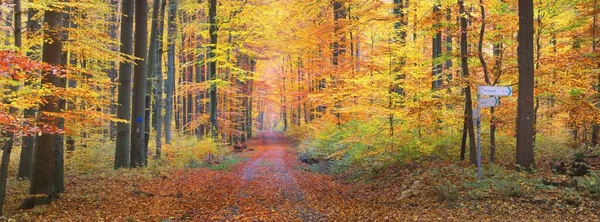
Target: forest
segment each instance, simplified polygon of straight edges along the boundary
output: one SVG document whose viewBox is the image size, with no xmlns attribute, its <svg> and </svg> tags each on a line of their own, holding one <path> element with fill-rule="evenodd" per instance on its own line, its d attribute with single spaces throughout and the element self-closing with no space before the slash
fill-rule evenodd
<svg viewBox="0 0 600 222">
<path fill-rule="evenodd" d="M 600 221 L 600 2 L 594 0 L 127 0 L 0 0 L 0 221 Z"/>
</svg>

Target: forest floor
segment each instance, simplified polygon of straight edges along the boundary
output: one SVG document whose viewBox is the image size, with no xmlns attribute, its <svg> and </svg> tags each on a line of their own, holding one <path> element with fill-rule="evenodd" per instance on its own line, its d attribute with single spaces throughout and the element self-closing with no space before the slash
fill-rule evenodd
<svg viewBox="0 0 600 222">
<path fill-rule="evenodd" d="M 226 170 L 212 170 L 208 168 L 190 168 L 158 173 L 151 177 L 143 177 L 129 171 L 113 174 L 104 174 L 67 178 L 66 192 L 52 204 L 37 207 L 31 210 L 19 210 L 18 206 L 22 199 L 9 196 L 7 209 L 9 221 L 34 220 L 50 221 L 63 220 L 88 221 L 179 221 L 183 220 L 198 221 L 414 221 L 479 221 L 483 220 L 506 221 L 571 221 L 575 220 L 598 221 L 598 206 L 583 203 L 576 206 L 567 206 L 546 201 L 540 202 L 509 198 L 472 201 L 458 201 L 454 202 L 440 201 L 410 175 L 411 169 L 399 169 L 386 177 L 367 181 L 351 182 L 338 176 L 323 174 L 309 170 L 307 164 L 301 163 L 291 144 L 281 134 L 264 132 L 248 143 L 249 150 L 237 155 L 245 159 Z M 402 194 L 409 184 L 413 190 L 423 190 L 408 196 Z"/>
</svg>

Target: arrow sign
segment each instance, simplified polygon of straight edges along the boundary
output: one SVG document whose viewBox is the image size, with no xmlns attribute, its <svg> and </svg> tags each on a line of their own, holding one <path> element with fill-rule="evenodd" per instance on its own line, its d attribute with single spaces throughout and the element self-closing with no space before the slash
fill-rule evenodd
<svg viewBox="0 0 600 222">
<path fill-rule="evenodd" d="M 480 98 L 478 101 L 478 106 L 479 108 L 494 107 L 499 105 L 499 101 L 498 97 L 489 97 L 487 98 Z"/>
<path fill-rule="evenodd" d="M 508 86 L 478 86 L 478 93 L 479 95 L 496 96 L 511 96 L 513 91 L 512 92 L 512 87 Z"/>
</svg>

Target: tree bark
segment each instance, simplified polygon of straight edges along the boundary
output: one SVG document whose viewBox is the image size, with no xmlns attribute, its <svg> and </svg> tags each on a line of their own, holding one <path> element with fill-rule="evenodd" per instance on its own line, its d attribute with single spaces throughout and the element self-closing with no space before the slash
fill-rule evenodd
<svg viewBox="0 0 600 222">
<path fill-rule="evenodd" d="M 209 0 L 209 22 L 210 26 L 209 29 L 210 43 L 207 48 L 208 52 L 207 61 L 207 73 L 208 79 L 213 81 L 216 80 L 216 61 L 213 60 L 216 56 L 215 50 L 218 38 L 217 31 L 216 17 L 217 15 L 217 0 Z M 216 139 L 218 136 L 217 108 L 217 85 L 213 82 L 210 86 L 210 103 L 209 110 L 210 114 L 211 132 L 212 137 Z"/>
<path fill-rule="evenodd" d="M 171 144 L 172 136 L 173 101 L 175 82 L 175 45 L 177 33 L 177 20 L 176 22 L 177 14 L 176 16 L 177 10 L 178 0 L 170 0 L 169 4 L 168 13 L 168 41 L 167 45 L 168 49 L 167 56 L 167 80 L 165 83 L 166 98 L 165 103 L 165 141 L 167 144 Z"/>
<path fill-rule="evenodd" d="M 155 115 L 152 111 L 154 107 L 151 105 L 154 100 L 154 92 L 153 88 L 156 84 L 155 73 L 155 66 L 157 54 L 158 24 L 158 16 L 160 8 L 160 0 L 153 0 L 152 12 L 151 27 L 149 42 L 149 47 L 147 56 L 145 61 L 146 69 L 146 90 L 145 99 L 144 122 L 144 153 L 147 154 L 149 142 L 151 125 L 150 124 L 155 122 Z"/>
<path fill-rule="evenodd" d="M 27 135 L 22 137 L 22 147 L 20 157 L 19 167 L 17 177 L 20 178 L 27 179 L 30 177 L 32 164 L 33 152 L 35 141 L 36 135 Z M 38 20 L 32 18 L 37 14 L 37 10 L 30 8 L 28 10 L 27 32 L 34 33 L 38 31 L 41 27 Z M 36 113 L 36 109 L 24 109 L 24 118 L 31 120 L 35 117 Z M 25 87 L 30 85 L 33 83 L 30 81 L 25 81 Z M 33 56 L 31 52 L 28 52 L 28 57 L 30 58 Z M 32 46 L 32 51 L 40 48 Z"/>
<path fill-rule="evenodd" d="M 443 81 L 441 77 L 442 71 L 442 64 L 440 60 L 442 53 L 442 43 L 440 18 L 441 16 L 440 12 L 441 6 L 439 0 L 434 3 L 433 9 L 435 24 L 434 22 L 433 27 L 436 31 L 433 37 L 432 42 L 432 50 L 433 70 L 432 74 L 433 78 L 432 85 L 432 89 L 435 90 L 442 86 Z"/>
<path fill-rule="evenodd" d="M 473 111 L 472 109 L 472 105 L 471 84 L 469 80 L 468 53 L 467 28 L 467 22 L 466 13 L 463 0 L 458 0 L 460 14 L 463 15 L 460 19 L 461 41 L 461 65 L 463 78 L 465 78 L 467 83 L 465 87 L 465 121 L 469 139 L 469 152 L 470 162 L 473 164 L 477 164 L 477 159 L 475 141 L 475 137 L 473 120 L 472 115 Z"/>
<path fill-rule="evenodd" d="M 533 123 L 534 119 L 534 72 L 533 49 L 533 34 L 534 30 L 533 23 L 533 0 L 519 0 L 519 6 L 518 55 L 519 77 L 519 85 L 517 115 L 517 129 L 516 164 L 525 170 L 531 170 L 534 166 L 534 145 L 533 143 L 534 129 Z"/>
<path fill-rule="evenodd" d="M 112 14 L 110 22 L 110 27 L 109 32 L 112 39 L 116 40 L 118 39 L 117 32 L 118 28 L 117 19 L 117 14 Z M 116 103 L 114 100 L 116 92 L 116 89 L 113 84 L 110 88 L 110 96 L 111 100 L 110 109 L 110 114 L 115 116 L 116 112 Z M 111 61 L 110 64 L 109 75 L 110 81 L 114 84 L 117 80 L 118 74 L 116 69 L 116 65 L 115 61 Z M 109 127 L 109 137 L 112 141 L 116 139 L 116 123 L 111 121 Z M 119 12 L 118 8 L 119 4 L 119 0 L 111 0 L 111 6 L 115 12 Z M 115 45 L 112 50 L 116 51 L 117 49 Z"/>
<path fill-rule="evenodd" d="M 116 146 L 115 157 L 115 169 L 130 166 L 131 138 L 131 124 L 136 120 L 131 118 L 131 78 L 132 64 L 122 60 L 119 65 L 119 76 L 118 95 L 117 118 L 130 121 L 130 123 L 117 122 L 117 129 Z M 132 55 L 133 51 L 133 41 L 132 37 L 134 14 L 134 0 L 122 0 L 122 9 L 120 39 L 121 44 L 120 49 L 121 54 Z"/>
<path fill-rule="evenodd" d="M 46 132 L 36 138 L 36 145 L 33 158 L 33 168 L 31 176 L 30 194 L 45 194 L 48 200 L 56 197 L 57 191 L 55 185 L 55 158 L 54 151 L 59 134 L 55 132 Z M 44 41 L 42 55 L 42 61 L 55 66 L 61 65 L 62 41 L 61 42 L 60 32 L 56 32 L 62 27 L 63 18 L 62 14 L 55 9 L 48 9 L 44 15 L 44 19 L 47 29 L 44 30 L 44 35 L 51 39 L 48 41 Z M 40 105 L 40 128 L 44 128 L 42 124 L 53 125 L 58 126 L 60 120 L 49 116 L 48 113 L 56 113 L 61 111 L 56 97 L 52 96 L 48 96 L 45 101 L 51 101 Z M 61 87 L 63 80 L 58 76 L 50 72 L 46 72 L 42 77 L 41 84 L 50 84 L 56 87 Z"/>
<path fill-rule="evenodd" d="M 134 56 L 137 58 L 134 65 L 134 76 L 133 105 L 132 127 L 131 132 L 131 156 L 130 161 L 131 167 L 141 167 L 146 165 L 145 132 L 145 123 L 147 120 L 145 111 L 147 99 L 145 99 L 147 93 L 146 89 L 147 83 L 147 72 L 145 64 L 147 53 L 147 36 L 148 4 L 146 0 L 136 0 L 135 5 L 135 43 Z"/>
<path fill-rule="evenodd" d="M 156 87 L 155 102 L 155 112 L 156 116 L 155 127 L 156 133 L 155 137 L 156 141 L 156 148 L 155 159 L 159 159 L 161 157 L 162 145 L 162 130 L 163 118 L 162 114 L 163 106 L 163 102 L 162 98 L 163 94 L 163 81 L 162 66 L 163 42 L 164 20 L 164 13 L 166 4 L 166 0 L 162 0 L 161 3 L 159 15 L 159 27 L 157 33 L 157 38 L 156 42 L 157 50 L 157 55 L 154 63 L 155 67 L 155 71 L 154 75 L 157 81 Z"/>
<path fill-rule="evenodd" d="M 0 215 L 4 214 L 3 213 L 3 207 L 5 199 L 7 178 L 8 178 L 8 169 L 10 158 L 11 153 L 13 146 L 14 136 L 14 132 L 10 131 L 4 133 L 3 138 L 4 136 L 5 140 L 2 148 L 3 152 L 2 158 L 0 164 Z M 21 40 L 21 4 L 20 0 L 15 0 L 14 17 L 14 43 L 16 47 L 20 49 L 22 44 Z M 9 109 L 9 114 L 13 115 L 17 110 L 11 106 Z M 10 92 L 17 91 L 19 87 L 13 86 L 10 87 Z M 4 103 L 10 105 L 11 101 L 4 101 Z M 19 80 L 13 79 L 15 81 Z"/>
</svg>

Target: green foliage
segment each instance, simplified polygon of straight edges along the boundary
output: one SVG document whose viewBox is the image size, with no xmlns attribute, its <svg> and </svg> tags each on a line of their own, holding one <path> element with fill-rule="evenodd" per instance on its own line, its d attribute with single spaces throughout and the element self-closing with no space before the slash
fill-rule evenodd
<svg viewBox="0 0 600 222">
<path fill-rule="evenodd" d="M 247 160 L 247 158 L 242 158 L 238 157 L 226 156 L 219 164 L 215 165 L 209 166 L 210 169 L 215 170 L 229 170 L 231 167 L 232 166 L 239 162 Z"/>
<path fill-rule="evenodd" d="M 225 147 L 221 146 L 210 138 L 199 139 L 195 137 L 176 137 L 171 145 L 164 146 L 164 155 L 169 165 L 180 168 L 185 167 L 194 168 L 201 167 L 202 163 L 206 161 L 210 157 L 218 159 L 222 158 L 231 152 Z"/>
<path fill-rule="evenodd" d="M 567 204 L 576 205 L 580 204 L 582 200 L 582 198 L 580 194 L 576 189 L 570 188 L 565 188 L 560 191 L 560 198 L 566 202 Z"/>
<path fill-rule="evenodd" d="M 475 169 L 471 168 L 464 168 L 454 165 L 438 168 L 433 168 L 426 173 L 431 180 L 436 197 L 441 200 L 448 200 L 456 195 L 456 198 L 463 197 L 467 199 L 476 200 L 492 197 L 527 197 L 534 193 L 534 191 L 544 189 L 553 189 L 553 187 L 545 186 L 541 183 L 541 179 L 527 174 L 507 170 L 501 166 L 493 164 L 483 166 L 483 180 L 477 181 L 477 173 Z"/>
<path fill-rule="evenodd" d="M 600 177 L 598 176 L 598 172 L 592 172 L 589 176 L 585 176 L 578 179 L 577 182 L 578 188 L 579 188 L 584 192 L 596 198 L 600 197 Z"/>
<path fill-rule="evenodd" d="M 326 122 L 302 127 L 295 127 L 287 135 L 299 135 L 295 138 L 301 138 L 300 146 L 300 155 L 306 158 L 313 158 L 321 161 L 326 160 L 330 161 L 330 166 L 326 169 L 332 173 L 343 173 L 347 171 L 361 171 L 369 175 L 375 174 L 379 170 L 392 163 L 402 163 L 408 160 L 412 160 L 421 155 L 421 151 L 424 144 L 419 141 L 412 141 L 406 144 L 401 144 L 389 138 L 388 132 L 382 132 L 380 126 L 386 124 L 385 119 L 374 119 L 371 121 L 350 121 L 340 127 L 335 124 Z M 319 129 L 318 133 L 314 133 L 313 127 Z"/>
<path fill-rule="evenodd" d="M 447 181 L 442 184 L 438 185 L 434 185 L 435 193 L 439 201 L 444 201 L 442 200 L 450 201 L 454 201 L 458 200 L 459 196 L 458 190 L 456 186 L 449 182 Z"/>
</svg>

